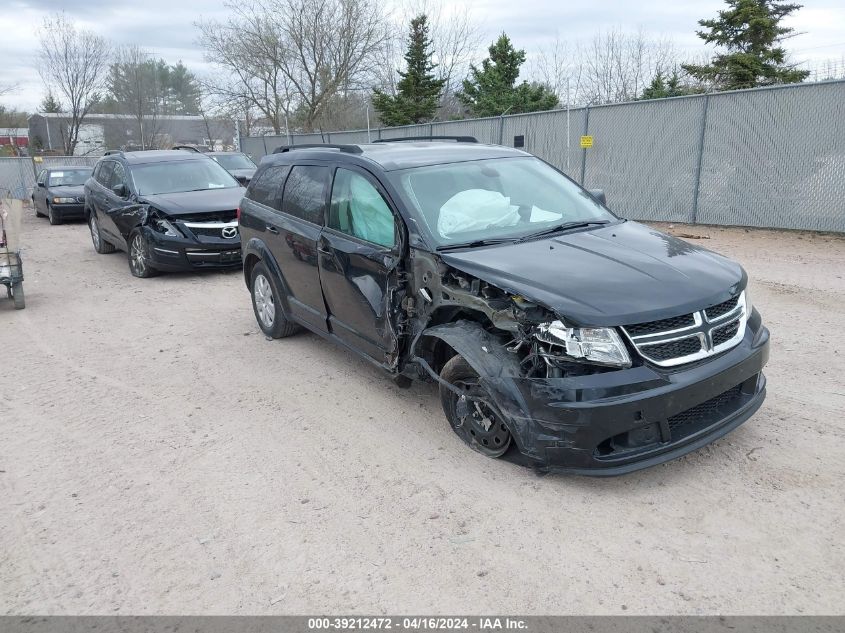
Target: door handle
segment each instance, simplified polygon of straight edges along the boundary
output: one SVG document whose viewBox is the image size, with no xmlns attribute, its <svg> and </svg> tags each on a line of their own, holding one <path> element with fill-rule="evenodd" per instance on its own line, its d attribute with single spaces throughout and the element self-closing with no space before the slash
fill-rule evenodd
<svg viewBox="0 0 845 633">
<path fill-rule="evenodd" d="M 271 233 L 274 234 L 278 235 L 279 234 L 279 230 L 275 227 L 271 225 L 266 225 L 266 230 Z"/>
</svg>

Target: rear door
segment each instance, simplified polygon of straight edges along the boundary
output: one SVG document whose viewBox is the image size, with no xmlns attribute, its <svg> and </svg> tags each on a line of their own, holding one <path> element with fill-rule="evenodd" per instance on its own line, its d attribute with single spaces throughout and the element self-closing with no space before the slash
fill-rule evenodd
<svg viewBox="0 0 845 633">
<path fill-rule="evenodd" d="M 368 355 L 379 363 L 390 366 L 395 364 L 398 345 L 391 308 L 401 254 L 399 233 L 400 221 L 388 201 L 388 197 L 376 180 L 364 170 L 352 167 L 335 169 L 327 225 L 321 236 L 318 249 L 321 285 L 328 311 L 330 329 L 339 338 Z"/>
<path fill-rule="evenodd" d="M 291 313 L 315 330 L 326 331 L 326 309 L 320 285 L 317 252 L 317 244 L 323 226 L 330 178 L 330 167 L 318 164 L 298 164 L 291 167 L 285 179 L 282 196 L 273 202 L 272 211 L 264 216 L 265 232 L 264 239 L 276 259 L 289 295 L 288 302 Z"/>
<path fill-rule="evenodd" d="M 37 212 L 43 214 L 47 213 L 46 207 L 47 183 L 47 169 L 42 169 L 38 175 L 34 192 L 33 193 L 33 203 Z"/>
<path fill-rule="evenodd" d="M 96 213 L 99 226 L 101 231 L 110 243 L 117 244 L 117 236 L 113 234 L 115 230 L 113 223 L 109 226 L 106 224 L 109 210 L 110 210 L 110 198 L 107 194 L 116 161 L 112 160 L 106 160 L 101 162 L 100 167 L 96 170 L 95 183 L 90 188 L 92 212 Z"/>
</svg>

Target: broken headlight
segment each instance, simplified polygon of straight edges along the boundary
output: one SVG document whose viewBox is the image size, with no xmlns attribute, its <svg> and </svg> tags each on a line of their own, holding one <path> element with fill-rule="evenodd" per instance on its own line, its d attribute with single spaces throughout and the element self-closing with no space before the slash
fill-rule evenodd
<svg viewBox="0 0 845 633">
<path fill-rule="evenodd" d="M 621 338 L 614 328 L 568 328 L 560 319 L 552 322 L 540 324 L 537 329 L 535 336 L 542 342 L 562 347 L 564 352 L 568 357 L 606 366 L 631 367 L 631 360 L 627 350 Z"/>
<path fill-rule="evenodd" d="M 172 224 L 166 220 L 162 219 L 156 219 L 153 223 L 155 230 L 167 236 L 172 237 L 180 237 L 181 235 L 179 231 Z"/>
</svg>

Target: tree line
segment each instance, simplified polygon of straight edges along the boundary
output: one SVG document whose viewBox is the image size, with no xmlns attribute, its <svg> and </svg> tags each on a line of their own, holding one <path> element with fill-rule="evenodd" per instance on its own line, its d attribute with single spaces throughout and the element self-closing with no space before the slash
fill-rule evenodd
<svg viewBox="0 0 845 633">
<path fill-rule="evenodd" d="M 503 32 L 490 43 L 482 60 L 473 59 L 483 39 L 468 5 L 451 6 L 436 0 L 410 0 L 398 18 L 387 14 L 380 0 L 241 0 L 227 4 L 230 14 L 226 21 L 197 21 L 198 40 L 215 72 L 200 79 L 182 63 L 170 64 L 137 46 L 116 47 L 96 33 L 80 29 L 62 14 L 47 18 L 39 30 L 38 70 L 48 90 L 40 110 L 64 113 L 67 123 L 62 140 L 66 154 L 73 154 L 84 118 L 93 113 L 130 114 L 135 120 L 141 147 L 156 147 L 160 118 L 174 114 L 212 114 L 240 121 L 243 134 L 269 130 L 277 134 L 361 127 L 365 124 L 394 125 L 548 110 L 565 105 L 600 104 L 803 81 L 809 73 L 790 64 L 783 42 L 795 33 L 782 22 L 801 6 L 769 0 L 726 0 L 726 6 L 713 18 L 700 20 L 699 38 L 717 48 L 712 55 L 685 60 L 670 41 L 611 28 L 572 48 L 560 38 L 529 56 Z"/>
</svg>

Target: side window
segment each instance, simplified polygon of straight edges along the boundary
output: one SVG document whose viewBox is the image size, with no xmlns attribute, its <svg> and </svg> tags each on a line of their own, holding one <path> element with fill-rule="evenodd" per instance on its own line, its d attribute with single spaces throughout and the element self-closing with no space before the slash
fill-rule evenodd
<svg viewBox="0 0 845 633">
<path fill-rule="evenodd" d="M 111 178 L 115 164 L 114 161 L 106 161 L 101 164 L 96 176 L 97 182 L 106 187 L 110 187 Z"/>
<path fill-rule="evenodd" d="M 249 200 L 277 209 L 281 208 L 279 202 L 281 197 L 282 187 L 286 176 L 289 170 L 289 166 L 276 166 L 268 168 L 260 174 L 258 178 L 251 181 L 246 196 Z"/>
<path fill-rule="evenodd" d="M 334 180 L 329 218 L 329 227 L 372 243 L 391 248 L 395 243 L 395 224 L 394 217 L 387 203 L 375 187 L 364 176 L 338 167 Z"/>
<path fill-rule="evenodd" d="M 112 174 L 110 179 L 109 188 L 113 188 L 121 184 L 127 184 L 126 181 L 124 168 L 122 164 L 114 162 Z"/>
<path fill-rule="evenodd" d="M 325 206 L 326 188 L 329 176 L 329 168 L 321 166 L 293 166 L 285 185 L 283 200 L 283 211 L 292 215 L 322 226 Z"/>
</svg>

